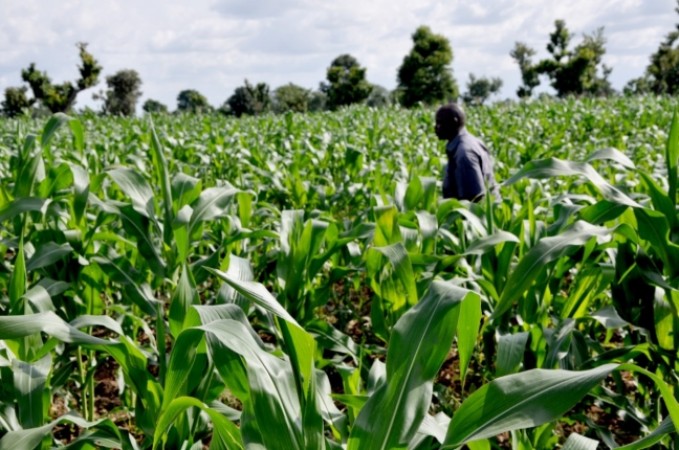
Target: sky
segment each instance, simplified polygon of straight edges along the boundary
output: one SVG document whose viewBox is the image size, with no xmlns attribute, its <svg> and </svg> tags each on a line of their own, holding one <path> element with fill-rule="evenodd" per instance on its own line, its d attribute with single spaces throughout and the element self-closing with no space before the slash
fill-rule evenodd
<svg viewBox="0 0 679 450">
<path fill-rule="evenodd" d="M 340 2 L 316 0 L 90 0 L 0 0 L 0 90 L 22 84 L 19 72 L 33 62 L 56 82 L 77 79 L 78 52 L 75 43 L 88 42 L 88 49 L 104 68 L 99 85 L 79 94 L 77 106 L 100 107 L 91 94 L 105 88 L 105 77 L 123 69 L 135 69 L 142 79 L 142 100 L 153 98 L 175 109 L 178 92 L 193 88 L 204 94 L 212 105 L 219 106 L 247 79 L 252 83 L 266 82 L 272 89 L 291 82 L 310 89 L 317 89 L 334 57 L 349 52 L 366 68 L 368 81 L 392 89 L 396 88 L 398 66 L 412 47 L 412 33 L 423 24 L 449 39 L 454 55 L 451 69 L 463 92 L 470 75 L 502 78 L 504 85 L 497 99 L 514 98 L 521 74 L 509 53 L 518 40 L 537 50 L 536 60 L 547 56 L 545 46 L 556 19 L 564 19 L 577 44 L 583 35 L 603 26 L 607 44 L 604 62 L 613 69 L 610 79 L 615 89 L 621 89 L 626 82 L 643 74 L 651 54 L 679 20 L 673 0 L 499 0 L 472 1 L 448 0 L 345 0 Z"/>
</svg>

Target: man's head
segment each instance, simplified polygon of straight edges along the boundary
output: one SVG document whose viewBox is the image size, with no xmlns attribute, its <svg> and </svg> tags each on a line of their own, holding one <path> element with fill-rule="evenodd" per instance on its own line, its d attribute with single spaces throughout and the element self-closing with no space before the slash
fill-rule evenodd
<svg viewBox="0 0 679 450">
<path fill-rule="evenodd" d="M 456 103 L 450 103 L 439 108 L 436 114 L 435 121 L 435 132 L 438 138 L 442 140 L 450 140 L 456 137 L 459 132 L 465 125 L 466 117 L 462 109 Z"/>
</svg>

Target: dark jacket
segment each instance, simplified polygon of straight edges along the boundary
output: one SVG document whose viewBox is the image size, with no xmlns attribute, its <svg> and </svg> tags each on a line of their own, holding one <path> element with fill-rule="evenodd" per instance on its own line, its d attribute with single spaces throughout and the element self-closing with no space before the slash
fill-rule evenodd
<svg viewBox="0 0 679 450">
<path fill-rule="evenodd" d="M 448 163 L 444 169 L 443 192 L 444 198 L 454 198 L 465 200 L 477 201 L 483 197 L 487 190 L 496 195 L 498 190 L 493 171 L 493 160 L 488 150 L 481 140 L 470 134 L 463 128 L 454 139 L 448 142 L 446 149 Z"/>
</svg>

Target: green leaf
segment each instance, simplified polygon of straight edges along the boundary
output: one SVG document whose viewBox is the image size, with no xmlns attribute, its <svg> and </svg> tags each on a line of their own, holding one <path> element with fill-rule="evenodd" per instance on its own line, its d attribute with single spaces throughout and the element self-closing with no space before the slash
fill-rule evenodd
<svg viewBox="0 0 679 450">
<path fill-rule="evenodd" d="M 61 260 L 74 251 L 73 248 L 68 244 L 57 244 L 53 242 L 49 242 L 44 245 L 38 247 L 35 252 L 26 264 L 26 270 L 30 272 L 41 268 L 49 266 Z"/>
<path fill-rule="evenodd" d="M 461 304 L 457 332 L 457 341 L 460 360 L 460 375 L 463 386 L 465 379 L 468 366 L 474 352 L 481 324 L 482 313 L 480 296 L 470 296 Z"/>
<path fill-rule="evenodd" d="M 174 217 L 172 191 L 169 173 L 169 166 L 164 154 L 162 146 L 158 137 L 152 120 L 150 119 L 151 139 L 152 161 L 156 171 L 158 179 L 161 185 L 161 189 L 163 201 L 163 209 L 164 213 L 163 220 L 165 225 L 163 229 L 164 244 L 169 248 L 172 247 L 173 240 L 172 225 Z"/>
<path fill-rule="evenodd" d="M 72 444 L 76 448 L 95 448 L 95 446 L 104 446 L 108 448 L 119 448 L 126 450 L 133 450 L 130 439 L 126 432 L 122 431 L 109 418 L 93 422 L 87 422 L 72 411 L 40 427 L 21 430 L 8 431 L 0 440 L 0 447 L 4 450 L 34 450 L 58 424 L 69 423 L 90 431 L 97 431 L 85 433 Z M 109 444 L 114 443 L 116 447 L 111 447 L 101 442 L 104 438 Z M 77 447 L 76 442 L 80 445 L 87 444 L 91 447 Z"/>
<path fill-rule="evenodd" d="M 572 433 L 567 440 L 562 448 L 564 450 L 597 450 L 599 443 L 599 441 L 588 438 L 577 433 Z"/>
<path fill-rule="evenodd" d="M 35 184 L 43 179 L 45 170 L 42 154 L 38 153 L 23 163 L 19 170 L 15 184 L 13 194 L 16 199 L 22 199 L 30 196 L 34 189 Z"/>
<path fill-rule="evenodd" d="M 179 210 L 183 207 L 191 204 L 199 197 L 201 190 L 201 180 L 180 172 L 175 174 L 172 180 L 171 186 L 172 192 L 172 198 L 176 205 L 176 209 Z"/>
<path fill-rule="evenodd" d="M 23 307 L 19 303 L 19 301 L 26 291 L 27 281 L 27 271 L 24 250 L 24 241 L 23 236 L 21 236 L 19 242 L 17 253 L 14 263 L 14 269 L 11 275 L 9 285 L 9 296 L 11 309 L 14 314 L 19 314 L 23 313 Z"/>
<path fill-rule="evenodd" d="M 504 432 L 537 426 L 554 420 L 562 415 L 574 405 L 618 366 L 612 364 L 607 364 L 590 370 L 577 372 L 560 370 L 548 370 L 536 369 L 499 378 L 483 386 L 466 399 L 453 417 L 442 448 L 456 448 L 470 441 L 491 437 Z"/>
<path fill-rule="evenodd" d="M 81 121 L 76 118 L 71 118 L 68 122 L 71 133 L 73 137 L 73 146 L 77 152 L 83 152 L 85 144 L 84 143 L 84 128 Z"/>
<path fill-rule="evenodd" d="M 510 276 L 503 290 L 502 295 L 492 315 L 493 318 L 497 318 L 509 309 L 513 303 L 525 293 L 537 277 L 545 268 L 547 264 L 561 257 L 568 248 L 574 246 L 582 246 L 592 238 L 605 239 L 610 237 L 612 230 L 592 225 L 582 221 L 578 221 L 571 228 L 556 236 L 543 238 L 522 258 Z"/>
<path fill-rule="evenodd" d="M 523 359 L 524 354 L 529 335 L 528 331 L 519 333 L 509 334 L 500 336 L 498 345 L 496 367 L 496 376 L 498 377 L 517 372 Z"/>
<path fill-rule="evenodd" d="M 666 417 L 658 427 L 652 432 L 646 436 L 632 443 L 622 446 L 616 448 L 616 450 L 640 450 L 652 447 L 667 435 L 676 432 L 675 426 L 672 421 L 671 417 Z"/>
<path fill-rule="evenodd" d="M 226 214 L 227 207 L 231 204 L 233 198 L 238 191 L 237 189 L 230 187 L 212 187 L 204 190 L 200 195 L 198 199 L 192 206 L 193 210 L 189 225 L 190 234 L 199 223 L 211 220 L 217 217 L 220 217 Z"/>
<path fill-rule="evenodd" d="M 489 440 L 485 439 L 483 440 L 474 441 L 466 443 L 468 448 L 469 446 L 469 450 L 491 450 L 491 445 Z"/>
<path fill-rule="evenodd" d="M 266 310 L 286 321 L 299 326 L 295 320 L 266 288 L 265 286 L 260 283 L 249 281 L 239 280 L 221 271 L 207 267 L 205 269 L 217 276 L 228 284 L 240 294 L 252 301 Z"/>
<path fill-rule="evenodd" d="M 585 162 L 591 162 L 597 160 L 609 160 L 617 163 L 621 165 L 627 169 L 635 169 L 635 166 L 631 159 L 628 158 L 625 154 L 618 150 L 614 148 L 605 148 L 594 152 L 586 158 Z"/>
<path fill-rule="evenodd" d="M 110 345 L 109 341 L 103 340 L 84 333 L 67 323 L 53 312 L 49 311 L 30 315 L 16 316 L 4 316 L 0 317 L 0 340 L 7 339 L 14 339 L 29 336 L 38 333 L 43 332 L 64 342 L 95 345 Z"/>
<path fill-rule="evenodd" d="M 448 354 L 456 329 L 460 303 L 466 298 L 477 294 L 444 282 L 434 281 L 425 295 L 416 306 L 403 315 L 394 328 L 387 352 L 386 382 L 379 387 L 364 406 L 356 420 L 348 444 L 348 450 L 363 450 L 405 448 L 418 430 L 427 413 L 431 400 L 433 380 Z"/>
<path fill-rule="evenodd" d="M 401 283 L 405 292 L 408 306 L 413 306 L 417 301 L 417 292 L 414 273 L 411 261 L 407 251 L 402 242 L 382 247 L 373 247 L 370 251 L 376 251 L 385 256 L 395 271 L 395 276 Z"/>
<path fill-rule="evenodd" d="M 226 353 L 233 352 L 242 356 L 246 364 L 250 391 L 249 398 L 242 399 L 245 411 L 251 406 L 254 417 L 250 418 L 248 414 L 242 417 L 243 423 L 253 420 L 266 426 L 261 435 L 267 450 L 287 449 L 291 450 L 307 448 L 301 422 L 302 410 L 297 396 L 292 368 L 284 361 L 265 352 L 252 337 L 245 324 L 232 320 L 226 319 L 209 323 L 199 328 L 205 332 L 210 351 L 223 378 L 229 378 L 229 371 L 222 370 L 229 366 L 222 366 L 220 358 Z M 243 435 L 245 445 L 249 444 L 245 435 Z"/>
<path fill-rule="evenodd" d="M 670 231 L 669 224 L 665 215 L 659 212 L 645 208 L 635 208 L 634 212 L 637 220 L 639 237 L 651 243 L 653 249 L 662 259 L 667 271 L 674 274 L 679 273 L 679 246 L 670 240 Z"/>
<path fill-rule="evenodd" d="M 89 175 L 85 169 L 80 166 L 72 163 L 70 166 L 73 178 L 73 189 L 74 193 L 73 202 L 73 209 L 76 222 L 79 223 L 82 219 L 88 202 L 90 181 L 89 179 Z"/>
<path fill-rule="evenodd" d="M 322 433 L 322 420 L 315 407 L 316 395 L 313 372 L 314 368 L 314 358 L 316 345 L 314 340 L 289 314 L 268 291 L 263 285 L 254 282 L 239 280 L 221 271 L 209 269 L 247 299 L 257 304 L 285 321 L 280 323 L 281 330 L 283 335 L 286 353 L 290 356 L 291 368 L 299 397 L 297 401 L 305 410 L 303 416 L 303 424 L 305 432 L 305 449 L 320 445 L 316 440 Z"/>
<path fill-rule="evenodd" d="M 438 230 L 438 223 L 435 215 L 424 211 L 418 211 L 416 215 L 419 227 L 419 231 L 422 236 L 422 241 L 421 250 L 422 254 L 432 255 L 436 254 L 436 237 Z"/>
<path fill-rule="evenodd" d="M 149 230 L 149 220 L 128 205 L 120 208 L 113 207 L 113 211 L 120 217 L 127 232 L 136 238 L 137 242 L 137 248 L 140 253 L 144 257 L 151 268 L 157 275 L 163 276 L 166 267 L 166 263 L 160 256 L 161 252 L 157 247 L 154 239 Z"/>
<path fill-rule="evenodd" d="M 667 142 L 665 155 L 668 175 L 668 195 L 671 200 L 673 205 L 676 205 L 677 191 L 677 166 L 679 158 L 679 111 L 675 110 Z"/>
<path fill-rule="evenodd" d="M 0 223 L 12 219 L 20 214 L 24 212 L 41 212 L 50 201 L 45 199 L 37 198 L 19 198 L 8 204 L 0 210 Z"/>
<path fill-rule="evenodd" d="M 586 163 L 567 161 L 556 158 L 549 158 L 547 159 L 537 160 L 528 162 L 522 169 L 509 179 L 502 184 L 506 185 L 510 185 L 518 181 L 523 178 L 532 178 L 536 179 L 549 178 L 557 176 L 580 176 L 585 178 L 596 187 L 607 200 L 623 205 L 634 207 L 641 206 L 618 189 L 611 185 L 588 164 Z"/>
<path fill-rule="evenodd" d="M 660 392 L 670 416 L 676 429 L 679 428 L 679 403 L 674 395 L 674 389 L 661 378 L 653 373 L 647 370 L 632 364 L 621 364 L 618 370 L 628 370 L 633 372 L 640 373 L 651 379 Z"/>
<path fill-rule="evenodd" d="M 519 239 L 513 234 L 502 230 L 499 230 L 491 235 L 480 238 L 472 242 L 466 249 L 464 253 L 468 255 L 474 254 L 479 255 L 484 254 L 497 245 L 507 242 L 512 243 L 519 243 Z"/>
<path fill-rule="evenodd" d="M 187 397 L 179 397 L 171 401 L 161 414 L 158 420 L 153 438 L 153 449 L 158 448 L 162 444 L 168 430 L 174 421 L 185 411 L 190 408 L 196 407 L 205 412 L 209 417 L 212 422 L 212 429 L 213 433 L 210 448 L 230 450 L 244 448 L 239 429 L 224 416 L 217 411 L 195 398 Z"/>
<path fill-rule="evenodd" d="M 135 211 L 147 218 L 152 218 L 155 216 L 153 198 L 153 191 L 145 178 L 136 171 L 126 168 L 109 170 L 107 174 L 115 181 L 126 196 L 130 198 Z"/>
<path fill-rule="evenodd" d="M 114 262 L 104 257 L 94 257 L 91 261 L 98 264 L 104 269 L 114 274 L 122 279 L 126 294 L 130 299 L 134 303 L 147 314 L 155 317 L 157 313 L 156 309 L 159 302 L 153 295 L 148 284 L 138 282 L 123 268 Z"/>
<path fill-rule="evenodd" d="M 51 356 L 48 355 L 32 364 L 17 360 L 12 360 L 12 370 L 14 387 L 17 393 L 17 402 L 19 414 L 19 421 L 23 428 L 33 428 L 42 425 L 47 415 L 51 399 L 49 392 L 46 388 L 46 384 L 48 379 L 52 363 Z"/>
<path fill-rule="evenodd" d="M 46 148 L 47 147 L 59 128 L 64 124 L 70 122 L 71 118 L 63 113 L 57 113 L 53 114 L 47 122 L 43 129 L 41 137 L 41 147 Z"/>
<path fill-rule="evenodd" d="M 595 225 L 599 225 L 611 220 L 614 220 L 621 216 L 628 208 L 628 206 L 605 200 L 603 200 L 591 205 L 583 208 L 578 211 L 578 214 L 581 219 L 586 221 Z"/>
<path fill-rule="evenodd" d="M 168 315 L 170 330 L 173 336 L 177 337 L 184 328 L 186 316 L 190 308 L 197 301 L 197 293 L 191 272 L 187 265 L 182 265 L 181 274 L 171 301 Z"/>
</svg>

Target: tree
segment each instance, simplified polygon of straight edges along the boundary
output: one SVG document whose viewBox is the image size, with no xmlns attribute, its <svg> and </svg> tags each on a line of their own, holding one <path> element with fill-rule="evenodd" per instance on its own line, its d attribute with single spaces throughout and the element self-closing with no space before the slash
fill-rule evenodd
<svg viewBox="0 0 679 450">
<path fill-rule="evenodd" d="M 127 69 L 119 71 L 115 74 L 106 78 L 108 88 L 102 97 L 104 100 L 103 112 L 106 114 L 124 116 L 134 116 L 137 102 L 142 93 L 140 87 L 142 83 L 138 73 L 134 70 Z"/>
<path fill-rule="evenodd" d="M 326 110 L 327 106 L 327 95 L 321 90 L 316 90 L 311 93 L 310 98 L 308 104 L 308 108 L 309 112 L 320 112 Z"/>
<path fill-rule="evenodd" d="M 311 96 L 311 91 L 295 84 L 291 83 L 279 87 L 274 90 L 273 99 L 273 108 L 275 112 L 280 113 L 289 111 L 298 112 L 306 112 L 308 109 L 309 103 Z"/>
<path fill-rule="evenodd" d="M 28 68 L 23 70 L 21 74 L 24 81 L 28 83 L 32 91 L 34 98 L 39 101 L 53 113 L 60 112 L 64 112 L 70 110 L 74 104 L 78 93 L 93 86 L 98 82 L 98 78 L 102 68 L 94 57 L 88 52 L 86 43 L 77 43 L 81 64 L 79 67 L 80 77 L 76 82 L 66 82 L 54 85 L 46 72 L 41 72 L 37 70 L 35 64 L 31 63 Z"/>
<path fill-rule="evenodd" d="M 369 96 L 366 101 L 366 104 L 371 107 L 378 108 L 384 107 L 388 106 L 392 104 L 392 95 L 387 89 L 382 86 L 378 85 L 373 85 Z"/>
<path fill-rule="evenodd" d="M 533 65 L 530 57 L 535 54 L 534 50 L 521 43 L 516 43 L 515 47 L 510 54 L 519 65 L 521 71 L 524 84 L 517 93 L 520 97 L 531 95 L 533 88 L 539 84 L 538 75 L 543 74 L 548 76 L 559 97 L 564 97 L 570 95 L 590 95 L 597 96 L 610 95 L 613 91 L 608 78 L 612 70 L 602 63 L 602 58 L 605 53 L 605 41 L 602 27 L 591 34 L 585 34 L 581 42 L 572 50 L 568 49 L 572 36 L 563 20 L 555 20 L 555 30 L 551 33 L 547 49 L 552 56 Z"/>
<path fill-rule="evenodd" d="M 244 115 L 258 115 L 266 112 L 270 109 L 271 101 L 269 86 L 265 83 L 259 83 L 253 86 L 246 79 L 244 86 L 236 88 L 233 94 L 227 99 L 226 104 L 222 108 L 223 111 L 229 112 L 237 117 Z"/>
<path fill-rule="evenodd" d="M 187 89 L 189 90 L 184 90 L 179 93 L 177 99 L 177 112 L 198 113 L 206 113 L 212 111 L 212 108 L 209 104 L 205 96 L 195 90 Z"/>
<path fill-rule="evenodd" d="M 443 35 L 435 34 L 426 26 L 420 26 L 412 36 L 413 42 L 413 48 L 405 57 L 402 64 L 398 70 L 398 88 L 400 92 L 401 102 L 405 107 L 410 107 L 420 102 L 427 104 L 441 103 L 456 99 L 459 95 L 458 88 L 450 67 L 453 59 L 453 53 L 448 40 Z"/>
<path fill-rule="evenodd" d="M 159 101 L 152 99 L 147 99 L 142 106 L 142 110 L 147 113 L 168 113 L 168 107 L 164 104 Z"/>
<path fill-rule="evenodd" d="M 626 92 L 642 93 L 649 92 L 660 95 L 664 94 L 675 95 L 679 94 L 679 24 L 677 24 L 676 29 L 668 34 L 665 39 L 660 45 L 657 51 L 651 55 L 649 64 L 643 77 L 630 81 L 626 87 Z M 677 0 L 677 6 L 674 10 L 679 14 L 679 0 Z"/>
<path fill-rule="evenodd" d="M 517 94 L 520 98 L 531 97 L 533 89 L 539 85 L 539 75 L 532 62 L 532 58 L 535 54 L 535 50 L 520 42 L 516 42 L 514 49 L 510 52 L 510 56 L 516 61 L 519 66 L 522 76 L 523 85 L 518 88 Z"/>
<path fill-rule="evenodd" d="M 334 59 L 327 71 L 327 77 L 328 84 L 322 83 L 320 88 L 327 96 L 327 106 L 331 109 L 335 109 L 341 106 L 348 105 L 361 102 L 369 96 L 372 88 L 366 79 L 366 69 L 361 67 L 358 61 L 352 56 L 348 54 L 343 54 Z"/>
<path fill-rule="evenodd" d="M 8 117 L 15 117 L 24 114 L 31 106 L 34 102 L 34 98 L 29 100 L 26 95 L 28 88 L 24 86 L 22 87 L 9 87 L 5 89 L 5 95 L 4 99 L 0 104 L 0 113 Z"/>
<path fill-rule="evenodd" d="M 503 83 L 500 78 L 489 78 L 485 77 L 477 78 L 474 74 L 470 74 L 469 80 L 467 83 L 467 91 L 463 96 L 465 103 L 476 105 L 481 105 L 492 95 L 499 92 Z"/>
</svg>

